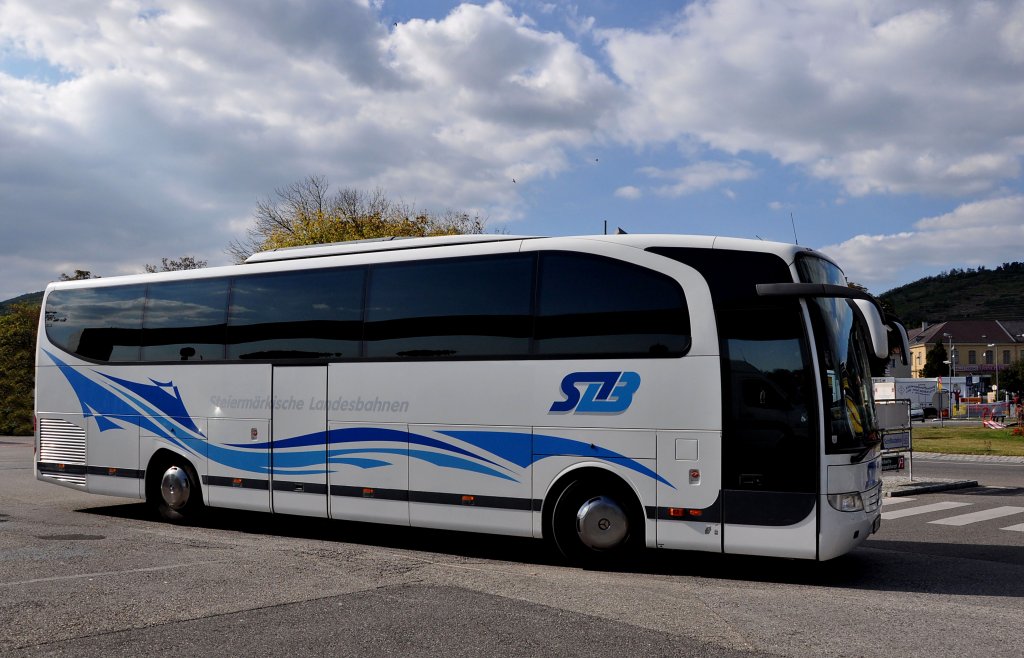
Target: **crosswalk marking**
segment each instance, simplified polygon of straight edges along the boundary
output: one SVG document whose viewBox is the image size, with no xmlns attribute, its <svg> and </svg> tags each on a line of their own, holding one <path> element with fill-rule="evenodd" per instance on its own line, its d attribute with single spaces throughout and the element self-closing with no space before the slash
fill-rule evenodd
<svg viewBox="0 0 1024 658">
<path fill-rule="evenodd" d="M 1024 532 L 1024 523 L 1019 524 L 1003 528 L 1001 529 L 1004 530 L 1022 532 Z"/>
<path fill-rule="evenodd" d="M 885 506 L 889 506 L 909 502 L 916 500 L 915 498 L 905 497 L 887 497 L 883 498 L 882 505 Z"/>
<path fill-rule="evenodd" d="M 992 508 L 955 516 L 929 522 L 933 524 L 956 526 L 961 526 L 977 522 L 989 520 L 1017 514 L 1024 513 L 1024 507 L 1006 506 Z"/>
<path fill-rule="evenodd" d="M 895 519 L 914 515 L 946 510 L 970 505 L 972 503 L 950 502 L 939 502 L 931 504 L 909 508 L 905 508 L 889 512 L 883 512 L 881 517 L 885 520 Z"/>
</svg>

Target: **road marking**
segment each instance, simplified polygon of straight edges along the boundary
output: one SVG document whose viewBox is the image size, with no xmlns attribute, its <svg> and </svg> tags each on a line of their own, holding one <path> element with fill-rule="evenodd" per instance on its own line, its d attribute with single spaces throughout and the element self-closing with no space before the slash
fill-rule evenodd
<svg viewBox="0 0 1024 658">
<path fill-rule="evenodd" d="M 890 512 L 883 512 L 881 517 L 885 520 L 895 519 L 914 515 L 946 510 L 970 505 L 972 503 L 950 502 L 940 502 L 927 505 L 901 509 Z"/>
<path fill-rule="evenodd" d="M 957 526 L 961 526 L 969 524 L 1003 517 L 1017 514 L 1024 513 L 1024 507 L 1006 506 L 998 507 L 979 511 L 928 522 L 934 524 Z"/>
<path fill-rule="evenodd" d="M 882 500 L 882 506 L 889 506 L 909 502 L 916 500 L 915 498 L 905 497 L 887 497 Z"/>
<path fill-rule="evenodd" d="M 1024 523 L 1019 524 L 1003 528 L 1001 529 L 1004 530 L 1022 532 L 1024 532 Z"/>
<path fill-rule="evenodd" d="M 19 581 L 0 582 L 0 587 L 22 585 L 66 580 L 87 579 L 102 577 L 112 577 L 132 573 L 140 573 L 153 572 L 211 564 L 222 562 L 224 560 L 210 560 L 190 563 L 138 568 L 104 572 L 97 572 L 38 578 Z"/>
</svg>

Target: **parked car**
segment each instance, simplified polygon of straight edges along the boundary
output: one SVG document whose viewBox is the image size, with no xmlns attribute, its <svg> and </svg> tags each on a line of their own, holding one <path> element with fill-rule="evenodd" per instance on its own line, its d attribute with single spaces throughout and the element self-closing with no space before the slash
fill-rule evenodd
<svg viewBox="0 0 1024 658">
<path fill-rule="evenodd" d="M 938 409 L 932 406 L 927 406 L 923 407 L 919 405 L 912 405 L 910 411 L 910 417 L 912 421 L 925 421 L 925 420 L 938 418 L 939 414 Z"/>
</svg>

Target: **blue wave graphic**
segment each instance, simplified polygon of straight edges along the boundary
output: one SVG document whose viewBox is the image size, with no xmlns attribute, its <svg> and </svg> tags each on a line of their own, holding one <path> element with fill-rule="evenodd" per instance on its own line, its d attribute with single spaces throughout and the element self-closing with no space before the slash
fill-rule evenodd
<svg viewBox="0 0 1024 658">
<path fill-rule="evenodd" d="M 442 467 L 477 473 L 518 483 L 512 469 L 485 456 L 445 441 L 407 431 L 375 427 L 350 427 L 286 438 L 276 442 L 211 444 L 188 413 L 177 387 L 171 382 L 140 383 L 93 371 L 121 389 L 116 390 L 95 381 L 49 352 L 43 350 L 65 376 L 77 397 L 84 416 L 94 418 L 101 432 L 120 428 L 125 424 L 135 425 L 164 439 L 184 450 L 230 468 L 251 473 L 266 474 L 316 475 L 336 472 L 330 465 L 344 465 L 367 469 L 394 465 L 385 457 L 396 454 Z M 473 430 L 447 430 L 440 433 L 524 469 L 547 457 L 555 455 L 589 457 L 618 464 L 673 488 L 672 484 L 644 465 L 619 453 L 584 442 L 555 436 L 517 432 Z M 397 447 L 356 447 L 340 449 L 336 446 L 356 443 L 393 443 Z M 412 449 L 420 446 L 434 450 Z"/>
<path fill-rule="evenodd" d="M 111 376 L 101 372 L 95 371 L 102 376 L 143 398 L 152 406 L 157 408 L 162 413 L 160 415 L 178 418 L 185 427 L 196 434 L 203 435 L 194 423 L 184 405 L 177 387 L 172 382 L 162 383 L 150 379 L 151 384 L 144 384 Z M 167 389 L 173 390 L 172 396 Z"/>
<path fill-rule="evenodd" d="M 537 434 L 509 432 L 473 431 L 461 431 L 449 430 L 441 433 L 485 450 L 521 467 L 526 468 L 546 457 L 555 456 L 571 456 L 588 457 L 616 463 L 675 489 L 673 485 L 654 471 L 633 459 L 611 450 L 589 443 L 561 437 Z"/>
</svg>

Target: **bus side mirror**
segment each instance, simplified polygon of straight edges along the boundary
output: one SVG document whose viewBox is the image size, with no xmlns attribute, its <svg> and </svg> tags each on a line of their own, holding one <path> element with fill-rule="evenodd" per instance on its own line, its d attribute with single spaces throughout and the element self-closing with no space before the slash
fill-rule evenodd
<svg viewBox="0 0 1024 658">
<path fill-rule="evenodd" d="M 875 356 L 880 359 L 887 359 L 890 353 L 888 331 L 875 304 L 870 301 L 861 299 L 852 299 L 851 301 L 859 311 L 867 326 Z"/>
<path fill-rule="evenodd" d="M 900 358 L 902 365 L 909 365 L 909 339 L 906 330 L 902 324 L 895 321 L 891 320 L 886 326 L 889 336 L 889 350 L 890 354 L 898 349 L 900 353 Z"/>
</svg>

